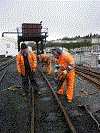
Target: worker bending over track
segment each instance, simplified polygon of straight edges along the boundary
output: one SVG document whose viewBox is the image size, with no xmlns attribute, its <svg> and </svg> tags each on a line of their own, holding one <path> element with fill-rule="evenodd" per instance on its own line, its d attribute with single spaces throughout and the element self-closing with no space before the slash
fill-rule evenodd
<svg viewBox="0 0 100 133">
<path fill-rule="evenodd" d="M 37 85 L 35 78 L 34 77 L 35 69 L 37 65 L 37 60 L 35 55 L 33 51 L 29 49 L 28 48 L 26 44 L 24 43 L 21 44 L 21 48 L 20 52 L 18 52 L 16 59 L 16 63 L 18 72 L 19 74 L 22 78 L 22 87 L 25 93 L 23 93 L 23 97 L 24 96 L 28 94 L 29 84 L 29 83 L 28 76 L 30 80 L 32 85 L 36 87 L 38 87 L 38 83 Z"/>
<path fill-rule="evenodd" d="M 55 68 L 54 73 L 57 73 L 59 68 L 60 68 L 60 74 L 61 76 L 61 72 L 65 77 L 66 74 L 66 78 L 65 80 L 62 84 L 61 88 L 58 90 L 57 94 L 61 94 L 62 96 L 63 92 L 65 81 L 67 82 L 67 86 L 66 93 L 69 104 L 70 103 L 72 102 L 73 94 L 73 86 L 74 80 L 75 70 L 74 68 L 75 64 L 73 58 L 71 54 L 65 51 L 63 51 L 59 48 L 55 48 L 51 50 L 53 55 L 54 55 L 56 63 L 55 64 Z"/>
<path fill-rule="evenodd" d="M 42 66 L 42 67 L 45 66 L 45 68 L 44 72 L 47 72 L 48 68 L 49 70 L 49 74 L 51 74 L 51 69 L 52 71 L 51 64 L 51 60 L 50 56 L 45 54 L 41 54 L 40 56 L 39 54 L 39 58 L 42 63 L 43 63 Z"/>
</svg>

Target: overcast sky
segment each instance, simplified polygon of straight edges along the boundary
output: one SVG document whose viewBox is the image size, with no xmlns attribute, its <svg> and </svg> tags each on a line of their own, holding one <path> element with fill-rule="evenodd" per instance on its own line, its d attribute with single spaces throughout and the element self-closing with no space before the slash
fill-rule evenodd
<svg viewBox="0 0 100 133">
<path fill-rule="evenodd" d="M 56 1 L 50 1 L 26 0 L 0 0 L 0 33 L 7 31 L 16 31 L 16 28 L 22 26 L 22 23 L 40 23 L 40 21 L 44 21 L 43 22 L 42 24 L 43 28 L 48 28 L 49 36 L 49 40 L 65 37 L 65 36 L 70 37 L 74 37 L 80 35 L 80 36 L 84 36 L 90 33 L 94 34 L 100 34 L 100 0 L 96 1 L 71 1 L 67 1 L 59 0 L 61 1 L 54 0 Z"/>
</svg>

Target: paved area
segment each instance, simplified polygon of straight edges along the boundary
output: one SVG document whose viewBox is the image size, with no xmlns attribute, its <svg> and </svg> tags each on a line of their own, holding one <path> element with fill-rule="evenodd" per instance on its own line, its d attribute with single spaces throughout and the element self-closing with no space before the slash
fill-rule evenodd
<svg viewBox="0 0 100 133">
<path fill-rule="evenodd" d="M 4 133 L 19 132 L 19 131 L 23 133 L 27 131 L 29 128 L 28 121 L 29 121 L 30 107 L 30 103 L 25 101 L 25 99 L 18 93 L 22 93 L 24 91 L 20 88 L 17 88 L 17 91 L 6 90 L 5 92 L 1 93 L 0 94 L 0 113 L 1 111 L 0 120 L 0 132 Z M 98 120 L 100 123 L 100 90 L 97 89 L 96 86 L 88 82 L 77 75 L 75 75 L 74 89 L 74 93 L 73 98 L 74 102 L 77 102 L 77 104 L 84 104 L 89 105 L 90 110 L 95 116 Z M 7 73 L 7 74 L 4 79 L 0 85 L 0 91 L 1 91 L 15 85 L 21 86 L 21 79 L 17 72 L 16 66 L 15 62 L 14 64 L 9 66 Z M 87 92 L 90 93 L 98 91 L 97 93 L 91 95 L 81 96 L 78 95 L 84 95 L 84 93 L 80 91 L 82 89 Z M 54 73 L 54 64 L 52 64 L 52 76 Z M 64 89 L 64 95 L 66 99 L 66 86 Z M 53 58 L 52 59 L 53 61 Z"/>
<path fill-rule="evenodd" d="M 71 105 L 67 103 L 66 90 L 66 83 L 64 89 L 64 94 L 59 96 L 60 99 L 65 109 L 66 107 L 67 109 L 68 116 L 69 115 L 75 117 L 76 117 L 77 124 L 78 124 L 79 121 L 77 121 L 78 120 L 77 116 L 79 115 L 80 116 L 79 112 L 77 111 L 78 107 L 78 105 L 86 105 L 90 111 L 93 115 L 98 121 L 100 124 L 100 91 L 97 87 L 97 86 L 91 83 L 90 83 L 86 80 L 85 80 L 77 75 L 75 74 L 74 88 L 73 92 L 74 92 L 73 96 L 73 100 L 71 104 Z M 57 89 L 55 84 L 54 83 L 54 63 L 52 63 L 52 74 L 51 72 L 52 78 L 52 86 L 55 91 L 56 93 L 57 91 Z M 87 131 L 89 132 L 93 131 L 93 132 L 94 133 L 96 132 L 94 131 L 93 130 L 93 127 L 91 127 L 91 131 Z M 83 91 L 87 92 L 87 95 L 82 92 L 81 90 L 85 90 Z M 45 74 L 47 78 L 48 77 L 49 79 L 49 76 L 46 72 Z M 83 127 L 84 127 L 84 121 L 83 124 L 81 120 L 81 122 Z M 40 66 L 42 65 L 38 64 L 39 67 L 42 67 Z M 41 93 L 43 92 L 40 89 Z M 94 125 L 96 125 L 95 123 L 94 121 Z M 45 109 L 48 108 L 47 106 Z M 95 94 L 92 93 L 96 92 L 95 93 Z M 77 125 L 75 125 L 77 126 L 79 125 Z M 89 126 L 88 124 L 87 126 Z"/>
<path fill-rule="evenodd" d="M 0 84 L 0 133 L 25 133 L 30 131 L 30 125 L 29 121 L 30 117 L 30 109 L 31 107 L 30 102 L 26 102 L 26 101 L 23 96 L 19 94 L 23 93 L 23 91 L 21 87 L 21 79 L 17 72 L 16 66 L 15 62 L 14 64 L 10 65 L 7 70 L 8 70 L 4 78 Z M 11 87 L 16 90 L 15 91 L 6 89 Z M 15 88 L 12 86 L 19 86 L 19 88 Z"/>
<path fill-rule="evenodd" d="M 76 98 L 79 103 L 80 104 L 84 104 L 92 106 L 94 104 L 96 104 L 98 109 L 100 106 L 100 90 L 98 90 L 97 86 L 91 83 L 90 83 L 86 80 L 82 78 L 75 74 L 74 86 L 73 97 L 75 100 Z M 91 57 L 93 56 L 89 56 L 81 55 L 81 62 L 83 62 L 83 66 L 84 65 L 88 67 L 88 64 L 86 63 L 91 63 L 91 69 L 95 71 L 100 71 L 99 64 L 97 64 L 98 66 L 95 65 L 96 61 L 95 56 Z M 80 63 L 80 55 L 72 55 L 74 59 L 76 64 Z M 83 90 L 87 92 L 87 93 L 91 93 L 98 92 L 96 93 L 91 95 L 83 96 L 81 96 L 85 94 L 80 90 Z M 52 64 L 52 75 L 54 75 L 54 71 L 53 73 L 55 67 L 53 62 Z M 64 92 L 65 97 L 66 95 L 66 85 L 65 83 Z M 54 58 L 55 57 L 51 56 L 51 59 L 54 63 Z"/>
<path fill-rule="evenodd" d="M 79 104 L 86 105 L 87 105 L 92 113 L 94 113 L 99 122 L 100 122 L 100 91 L 97 87 L 97 86 L 91 83 L 75 74 L 75 79 L 73 87 L 74 87 L 73 92 L 73 99 L 74 103 L 76 101 L 79 106 Z M 74 56 L 74 59 L 76 63 L 80 63 L 80 60 L 77 59 L 80 59 L 76 56 Z M 53 73 L 55 66 L 54 68 L 54 63 L 52 63 L 52 75 L 54 75 L 54 71 Z M 64 94 L 63 94 L 65 97 L 66 99 L 66 83 L 64 89 Z M 95 67 L 97 68 L 96 69 L 92 68 L 90 68 L 96 71 L 97 69 L 97 71 L 100 70 L 100 68 Z M 89 94 L 88 95 L 86 95 L 81 91 L 83 90 L 85 91 Z M 54 62 L 54 60 L 53 55 L 52 57 L 51 57 Z M 90 95 L 90 93 L 91 93 L 93 94 Z M 88 60 L 90 60 L 89 58 Z M 93 62 L 92 63 L 93 65 Z"/>
<path fill-rule="evenodd" d="M 90 65 L 92 69 L 99 69 L 100 71 L 100 64 L 98 64 L 97 56 L 95 54 L 94 56 L 90 55 L 84 55 L 82 54 L 78 55 L 74 54 L 73 57 L 75 61 L 75 63 L 81 63 L 85 66 L 88 66 L 88 63 Z"/>
</svg>

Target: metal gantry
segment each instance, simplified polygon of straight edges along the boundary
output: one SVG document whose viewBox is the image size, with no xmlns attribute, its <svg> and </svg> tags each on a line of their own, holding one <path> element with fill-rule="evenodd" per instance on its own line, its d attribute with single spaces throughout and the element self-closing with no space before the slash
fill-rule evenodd
<svg viewBox="0 0 100 133">
<path fill-rule="evenodd" d="M 43 51 L 44 47 L 43 41 L 44 39 L 46 44 L 46 37 L 48 37 L 48 28 L 42 28 L 42 22 L 38 23 L 40 24 L 29 23 L 25 23 L 21 25 L 24 26 L 22 25 L 28 26 L 24 28 L 24 31 L 22 26 L 22 32 L 19 32 L 19 28 L 17 28 L 17 32 L 4 32 L 2 33 L 2 37 L 4 37 L 4 34 L 17 34 L 17 38 L 18 48 L 18 53 L 20 50 L 20 43 L 26 41 L 32 41 L 36 42 L 37 48 L 37 56 L 39 53 L 39 49 L 43 50 L 42 51 L 42 53 L 44 53 L 44 49 Z M 41 48 L 39 48 L 39 41 L 41 44 Z M 37 27 L 39 24 L 40 28 Z M 44 32 L 41 31 L 42 29 L 43 31 Z"/>
</svg>

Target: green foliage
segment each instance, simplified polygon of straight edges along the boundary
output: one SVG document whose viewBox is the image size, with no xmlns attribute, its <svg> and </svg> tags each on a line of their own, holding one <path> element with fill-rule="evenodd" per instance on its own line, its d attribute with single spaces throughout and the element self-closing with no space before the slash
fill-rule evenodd
<svg viewBox="0 0 100 133">
<path fill-rule="evenodd" d="M 87 46 L 91 46 L 93 45 L 89 42 L 84 42 L 70 43 L 53 43 L 49 42 L 45 47 L 45 48 L 48 47 L 64 47 L 68 49 L 80 48 L 81 47 Z"/>
<path fill-rule="evenodd" d="M 93 34 L 91 33 L 85 36 L 81 37 L 79 36 L 81 35 L 70 38 L 71 37 L 65 37 L 60 40 L 65 40 L 69 41 L 72 40 L 76 40 L 80 38 L 85 38 L 83 39 L 87 38 L 85 39 L 91 39 L 93 37 L 100 38 L 100 35 L 96 34 L 91 35 Z"/>
</svg>

